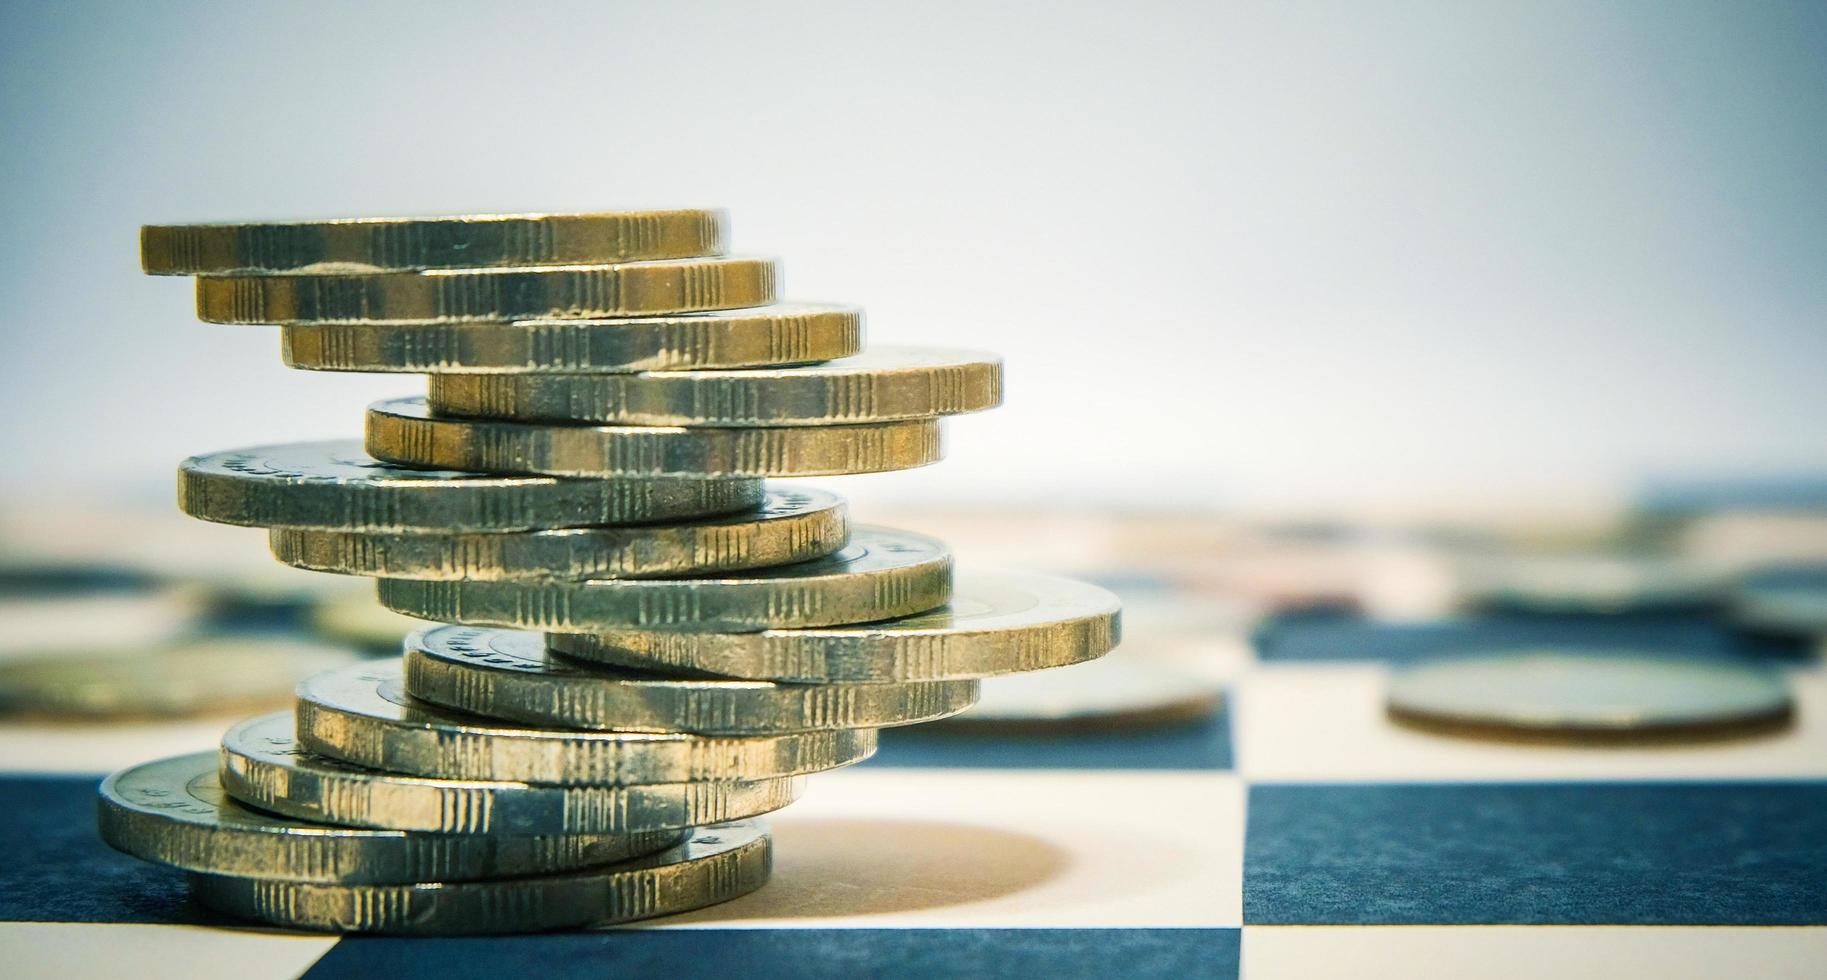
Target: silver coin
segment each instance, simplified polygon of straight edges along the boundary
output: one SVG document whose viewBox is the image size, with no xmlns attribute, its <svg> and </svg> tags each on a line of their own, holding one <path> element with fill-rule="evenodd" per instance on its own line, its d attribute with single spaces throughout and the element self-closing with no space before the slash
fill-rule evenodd
<svg viewBox="0 0 1827 980">
<path fill-rule="evenodd" d="M 1418 663 L 1395 671 L 1389 682 L 1386 707 L 1398 721 L 1474 734 L 1591 737 L 1699 733 L 1782 723 L 1793 709 L 1788 685 L 1778 673 L 1759 665 L 1734 660 L 1663 656 L 1647 652 L 1574 652 L 1550 650 L 1521 650 Z"/>
<path fill-rule="evenodd" d="M 764 494 L 761 480 L 620 479 L 573 479 L 532 476 L 505 476 L 400 466 L 377 461 L 364 452 L 358 440 L 337 440 L 251 448 L 193 457 L 180 466 L 179 508 L 205 521 L 247 526 L 320 528 L 336 530 L 512 531 L 670 521 L 726 514 L 759 506 Z"/>
</svg>

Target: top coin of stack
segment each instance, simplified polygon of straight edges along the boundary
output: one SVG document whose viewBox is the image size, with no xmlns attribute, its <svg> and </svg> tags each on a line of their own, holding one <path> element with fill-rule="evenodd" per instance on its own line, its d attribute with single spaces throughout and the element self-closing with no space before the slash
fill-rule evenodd
<svg viewBox="0 0 1827 980">
<path fill-rule="evenodd" d="M 365 446 L 342 442 L 254 448 L 191 458 L 180 469 L 179 506 L 202 520 L 269 528 L 275 556 L 300 568 L 377 577 L 384 605 L 447 624 L 408 637 L 404 659 L 325 675 L 300 687 L 295 716 L 250 719 L 224 736 L 220 772 L 200 757 L 133 768 L 103 785 L 103 835 L 120 849 L 197 873 L 195 895 L 218 909 L 283 925 L 365 931 L 475 932 L 594 925 L 683 910 L 753 890 L 766 879 L 768 836 L 742 821 L 793 801 L 800 775 L 858 762 L 875 750 L 875 728 L 941 719 L 973 704 L 982 677 L 1094 660 L 1116 645 L 1119 603 L 1103 589 L 1027 573 L 974 571 L 954 586 L 949 549 L 922 534 L 850 524 L 841 498 L 820 490 L 765 485 L 766 477 L 873 472 L 937 461 L 940 416 L 993 408 L 1001 399 L 1001 361 L 969 351 L 861 347 L 861 310 L 834 304 L 777 304 L 772 260 L 724 257 L 725 215 L 683 211 L 146 227 L 142 237 L 147 272 L 197 275 L 198 311 L 206 321 L 281 323 L 287 363 L 308 369 L 430 373 L 430 398 L 386 400 L 370 407 Z"/>
</svg>

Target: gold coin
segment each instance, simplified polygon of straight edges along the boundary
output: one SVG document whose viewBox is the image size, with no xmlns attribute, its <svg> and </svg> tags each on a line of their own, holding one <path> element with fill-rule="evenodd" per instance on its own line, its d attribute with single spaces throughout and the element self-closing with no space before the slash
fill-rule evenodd
<svg viewBox="0 0 1827 980">
<path fill-rule="evenodd" d="M 788 805 L 799 795 L 804 778 L 608 786 L 563 786 L 519 782 L 428 778 L 369 769 L 306 753 L 295 742 L 292 716 L 282 713 L 254 718 L 234 726 L 222 738 L 221 787 L 234 799 L 259 809 L 309 821 L 350 826 L 453 834 L 552 835 L 577 834 L 628 834 L 679 829 L 762 814 Z"/>
<path fill-rule="evenodd" d="M 505 476 L 397 466 L 374 460 L 352 439 L 247 448 L 189 458 L 181 466 L 177 501 L 183 512 L 205 521 L 246 526 L 307 527 L 355 531 L 485 532 L 681 521 L 735 512 L 758 506 L 765 497 L 761 480 L 584 480 L 531 476 Z"/>
<path fill-rule="evenodd" d="M 770 367 L 847 357 L 861 350 L 862 310 L 853 307 L 824 304 L 792 303 L 755 308 L 662 317 L 459 323 L 290 324 L 282 328 L 282 354 L 288 366 L 311 370 L 426 373 L 579 373 Z"/>
<path fill-rule="evenodd" d="M 1062 666 L 1099 658 L 1115 647 L 1120 635 L 1120 601 L 1106 589 L 1073 580 L 1030 572 L 1003 570 L 958 573 L 951 601 L 938 609 L 894 620 L 799 630 L 774 630 L 737 634 L 620 630 L 594 635 L 551 634 L 548 647 L 568 656 L 641 670 L 701 672 L 728 677 L 807 683 L 878 683 L 984 677 Z"/>
<path fill-rule="evenodd" d="M 299 685 L 296 717 L 298 742 L 308 751 L 369 768 L 445 778 L 578 785 L 621 785 L 769 779 L 834 769 L 864 760 L 875 752 L 878 734 L 872 729 L 842 729 L 735 738 L 677 734 L 535 729 L 452 711 L 410 698 L 404 688 L 398 660 L 320 674 Z"/>
<path fill-rule="evenodd" d="M 155 275 L 252 275 L 282 273 L 364 273 L 449 268 L 581 265 L 721 255 L 726 247 L 728 216 L 723 210 L 686 209 L 564 214 L 516 214 L 163 225 L 147 225 L 140 230 L 143 271 Z"/>
<path fill-rule="evenodd" d="M 1001 400 L 1001 360 L 993 355 L 959 350 L 874 346 L 859 355 L 819 364 L 782 368 L 726 371 L 697 370 L 608 374 L 434 375 L 430 380 L 428 405 L 438 415 L 537 422 L 590 422 L 619 425 L 733 427 L 823 425 L 922 418 L 979 411 L 995 407 Z"/>
<path fill-rule="evenodd" d="M 750 631 L 875 621 L 940 607 L 950 596 L 951 556 L 944 544 L 911 532 L 857 525 L 844 549 L 824 558 L 720 577 L 651 579 L 601 579 L 566 582 L 488 582 L 379 579 L 377 593 L 382 603 L 395 611 L 439 622 L 586 632 L 623 628 L 717 631 Z"/>
<path fill-rule="evenodd" d="M 423 398 L 408 398 L 377 402 L 368 410 L 366 448 L 374 457 L 401 465 L 576 477 L 642 478 L 679 477 L 700 479 L 855 474 L 912 468 L 936 462 L 941 456 L 938 420 L 929 419 L 814 427 L 709 428 L 560 425 L 443 418 L 430 413 Z"/>
<path fill-rule="evenodd" d="M 699 523 L 495 533 L 355 532 L 276 527 L 270 534 L 271 548 L 279 561 L 315 571 L 405 579 L 485 581 L 647 577 L 736 571 L 816 559 L 842 548 L 849 534 L 844 504 L 836 495 L 814 489 L 773 489 L 759 511 Z"/>
<path fill-rule="evenodd" d="M 649 261 L 614 265 L 445 270 L 359 275 L 270 276 L 234 278 L 199 277 L 196 290 L 198 314 L 204 321 L 221 323 L 370 322 L 406 321 L 443 322 L 603 317 L 701 312 L 767 305 L 775 300 L 776 267 L 772 259 L 733 257 Z"/>
<path fill-rule="evenodd" d="M 243 807 L 225 795 L 218 780 L 218 754 L 206 752 L 141 764 L 113 774 L 102 782 L 98 815 L 100 837 L 116 849 L 148 861 L 218 875 L 349 884 L 455 881 L 563 871 L 620 861 L 676 846 L 682 835 L 677 830 L 624 836 L 588 835 L 521 837 L 490 835 L 456 836 L 330 826 L 286 818 Z"/>
<path fill-rule="evenodd" d="M 503 933 L 601 926 L 681 912 L 729 900 L 762 887 L 770 871 L 770 840 L 760 822 L 746 821 L 698 828 L 687 842 L 661 853 L 624 863 L 566 873 L 476 882 L 447 882 L 391 886 L 331 885 L 193 874 L 192 894 L 205 905 L 226 913 L 290 928 L 351 932 L 438 935 Z"/>
<path fill-rule="evenodd" d="M 416 634 L 406 649 L 405 672 L 407 691 L 414 697 L 478 715 L 575 728 L 735 735 L 846 728 L 895 726 L 935 720 L 963 711 L 977 700 L 978 682 L 971 680 L 892 684 L 792 684 L 721 679 L 687 679 L 609 668 L 572 665 L 547 652 L 538 633 L 444 627 Z"/>
</svg>

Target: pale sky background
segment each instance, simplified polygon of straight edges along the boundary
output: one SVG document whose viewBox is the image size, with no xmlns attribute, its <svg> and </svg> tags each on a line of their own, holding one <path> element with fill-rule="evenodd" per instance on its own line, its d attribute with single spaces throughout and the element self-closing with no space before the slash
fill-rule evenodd
<svg viewBox="0 0 1827 980">
<path fill-rule="evenodd" d="M 1349 507 L 1391 502 L 1494 501 L 1623 493 L 1648 477 L 1827 472 L 1827 3 L 1447 3 L 1107 4 L 238 3 L 8 4 L 0 12 L 1 292 L 8 304 L 0 358 L 11 413 L 0 448 L 0 492 L 169 495 L 175 462 L 197 451 L 357 433 L 368 400 L 422 389 L 418 378 L 288 372 L 272 329 L 196 323 L 188 281 L 138 275 L 137 229 L 141 222 L 709 205 L 732 208 L 737 250 L 781 255 L 790 297 L 864 304 L 874 340 L 988 347 L 1007 357 L 1007 406 L 951 423 L 948 462 L 908 474 L 836 481 L 838 490 L 891 501 L 1043 501 L 1130 506 Z"/>
</svg>

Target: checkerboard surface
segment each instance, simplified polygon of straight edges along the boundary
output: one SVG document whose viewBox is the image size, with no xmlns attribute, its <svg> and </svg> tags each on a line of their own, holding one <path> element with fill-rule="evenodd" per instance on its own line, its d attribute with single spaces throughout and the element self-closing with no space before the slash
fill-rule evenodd
<svg viewBox="0 0 1827 980">
<path fill-rule="evenodd" d="M 229 718 L 135 727 L 0 725 L 0 938 L 10 975 L 228 977 L 597 977 L 644 976 L 851 977 L 1795 976 L 1827 976 L 1827 674 L 1812 651 L 1743 638 L 1703 618 L 1672 614 L 1604 618 L 1500 615 L 1426 624 L 1381 623 L 1342 615 L 1284 616 L 1257 630 L 1248 650 L 1211 654 L 1227 681 L 1226 711 L 1208 722 L 1171 729 L 1034 738 L 890 731 L 877 759 L 811 780 L 806 799 L 774 816 L 776 872 L 766 889 L 724 905 L 633 927 L 584 933 L 432 940 L 288 934 L 225 921 L 189 903 L 179 874 L 115 854 L 94 836 L 94 785 L 103 772 L 138 760 L 211 746 Z M 1496 743 L 1421 733 L 1391 725 L 1382 712 L 1382 685 L 1390 664 L 1438 651 L 1521 646 L 1642 646 L 1765 657 L 1790 673 L 1799 706 L 1795 725 L 1775 735 L 1698 744 L 1614 747 Z"/>
</svg>

